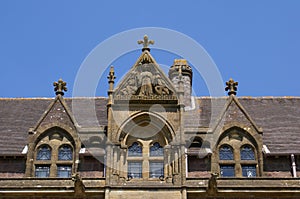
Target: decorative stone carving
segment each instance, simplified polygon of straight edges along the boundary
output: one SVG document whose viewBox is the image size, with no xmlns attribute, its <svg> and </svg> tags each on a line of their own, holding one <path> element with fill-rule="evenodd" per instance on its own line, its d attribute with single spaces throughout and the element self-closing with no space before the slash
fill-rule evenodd
<svg viewBox="0 0 300 199">
<path fill-rule="evenodd" d="M 136 76 L 135 74 L 137 73 L 133 73 L 133 77 L 128 80 L 124 87 L 124 88 L 121 89 L 120 93 L 123 95 L 134 95 L 136 92 L 138 88 L 138 81 Z"/>
<path fill-rule="evenodd" d="M 61 79 L 59 79 L 58 82 L 54 82 L 53 84 L 54 88 L 54 90 L 56 93 L 56 95 L 62 95 L 62 96 L 64 95 L 64 91 L 68 91 L 67 90 L 66 84 L 68 84 Z"/>
<path fill-rule="evenodd" d="M 143 44 L 143 48 L 142 51 L 146 50 L 150 51 L 149 47 L 148 47 L 151 43 L 153 46 L 154 42 L 153 40 L 149 40 L 147 35 L 145 35 L 143 39 L 143 40 L 136 41 L 139 43 L 137 44 Z"/>
<path fill-rule="evenodd" d="M 139 91 L 138 95 L 145 96 L 151 96 L 153 93 L 153 87 L 152 89 L 153 81 L 153 74 L 149 71 L 146 69 L 145 71 L 141 72 L 139 76 L 137 77 L 139 78 L 140 92 Z"/>
<path fill-rule="evenodd" d="M 171 91 L 170 92 L 169 88 L 166 87 L 166 83 L 165 82 L 161 77 L 159 73 L 157 73 L 155 77 L 155 82 L 154 80 L 155 86 L 155 92 L 159 95 L 169 95 Z"/>
<path fill-rule="evenodd" d="M 229 91 L 228 94 L 229 95 L 236 95 L 237 88 L 238 84 L 238 82 L 235 82 L 231 77 L 230 79 L 227 83 L 226 81 L 226 86 L 225 91 Z"/>
</svg>

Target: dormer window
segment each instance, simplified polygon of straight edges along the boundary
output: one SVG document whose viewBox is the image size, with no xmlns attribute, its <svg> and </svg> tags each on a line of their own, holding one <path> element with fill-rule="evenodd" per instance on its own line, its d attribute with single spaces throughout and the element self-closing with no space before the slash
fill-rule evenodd
<svg viewBox="0 0 300 199">
<path fill-rule="evenodd" d="M 71 177 L 73 169 L 74 159 L 74 150 L 72 142 L 70 141 L 71 139 L 67 134 L 67 133 L 60 130 L 50 130 L 49 132 L 45 133 L 43 137 L 40 139 L 35 148 L 33 167 L 33 171 L 32 175 L 39 178 L 54 177 L 60 177 L 67 178 Z"/>
<path fill-rule="evenodd" d="M 219 172 L 221 177 L 248 177 L 246 178 L 255 177 L 258 175 L 258 156 L 257 151 L 255 147 L 256 146 L 249 134 L 237 128 L 235 128 L 226 132 L 226 136 L 223 136 L 223 139 L 219 143 L 217 148 L 218 152 L 218 156 L 216 160 L 219 162 Z"/>
</svg>

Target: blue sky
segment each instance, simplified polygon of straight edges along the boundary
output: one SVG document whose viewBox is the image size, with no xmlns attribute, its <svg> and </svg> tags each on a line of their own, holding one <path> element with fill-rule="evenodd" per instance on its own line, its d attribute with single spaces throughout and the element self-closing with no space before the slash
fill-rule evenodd
<svg viewBox="0 0 300 199">
<path fill-rule="evenodd" d="M 134 1 L 94 1 L 54 0 L 50 1 L 30 0 L 0 0 L 0 64 L 1 70 L 0 77 L 1 91 L 0 97 L 53 97 L 54 95 L 52 83 L 62 77 L 68 84 L 68 91 L 65 96 L 72 97 L 72 89 L 75 78 L 82 63 L 91 51 L 101 42 L 120 32 L 136 28 L 149 27 L 161 27 L 178 31 L 196 40 L 209 54 L 217 66 L 225 82 L 231 77 L 239 82 L 238 96 L 300 96 L 300 50 L 300 1 L 295 0 L 283 1 L 270 0 L 258 1 L 242 1 L 238 0 L 218 1 L 211 0 L 169 1 Z M 116 74 L 119 79 L 125 71 L 129 69 L 139 56 L 140 52 L 136 51 L 123 56 L 112 64 L 116 66 Z M 169 54 L 153 50 L 153 55 L 158 62 L 171 66 L 176 55 Z M 204 83 L 200 76 L 196 76 L 193 83 L 198 95 L 209 95 Z M 100 96 L 106 95 L 106 80 L 102 80 L 96 94 Z"/>
</svg>

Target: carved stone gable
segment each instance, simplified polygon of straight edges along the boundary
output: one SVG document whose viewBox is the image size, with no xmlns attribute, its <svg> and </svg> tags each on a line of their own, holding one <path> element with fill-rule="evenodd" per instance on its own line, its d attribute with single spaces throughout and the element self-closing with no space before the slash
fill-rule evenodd
<svg viewBox="0 0 300 199">
<path fill-rule="evenodd" d="M 138 60 L 138 61 L 128 73 L 118 86 L 115 91 L 114 95 L 114 99 L 119 100 L 124 100 L 135 99 L 139 100 L 144 99 L 158 100 L 161 99 L 166 100 L 170 99 L 175 100 L 177 99 L 176 93 L 171 81 L 166 77 L 164 73 L 155 62 L 153 58 L 148 51 L 145 51 Z M 148 62 L 144 60 L 146 54 Z"/>
</svg>

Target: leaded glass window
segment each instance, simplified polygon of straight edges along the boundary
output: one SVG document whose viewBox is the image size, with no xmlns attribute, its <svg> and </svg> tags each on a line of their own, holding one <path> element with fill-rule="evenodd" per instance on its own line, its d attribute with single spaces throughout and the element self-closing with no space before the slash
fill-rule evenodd
<svg viewBox="0 0 300 199">
<path fill-rule="evenodd" d="M 244 145 L 241 149 L 240 156 L 241 154 L 241 160 L 255 160 L 255 155 L 253 150 L 251 146 L 247 145 L 245 147 Z"/>
<path fill-rule="evenodd" d="M 164 176 L 164 167 L 163 162 L 150 162 L 150 178 L 159 178 Z"/>
<path fill-rule="evenodd" d="M 67 165 L 62 165 L 64 166 L 58 166 L 57 169 L 57 177 L 66 178 L 72 177 L 71 176 L 72 171 L 72 167 Z"/>
<path fill-rule="evenodd" d="M 51 158 L 51 150 L 49 146 L 45 145 L 44 145 L 40 147 L 39 148 L 37 154 L 37 155 L 36 159 L 39 160 L 50 160 Z"/>
<path fill-rule="evenodd" d="M 219 151 L 219 159 L 222 160 L 234 160 L 234 158 L 233 151 L 231 147 L 224 145 L 226 146 L 222 146 Z"/>
<path fill-rule="evenodd" d="M 153 144 L 154 145 L 150 147 L 150 156 L 163 156 L 163 147 L 157 142 Z"/>
<path fill-rule="evenodd" d="M 63 146 L 59 148 L 58 159 L 59 160 L 70 160 L 74 159 L 71 157 L 73 156 L 72 149 L 69 145 L 63 145 Z"/>
<path fill-rule="evenodd" d="M 221 165 L 220 168 L 220 173 L 222 177 L 234 177 L 235 175 L 234 165 Z"/>
<path fill-rule="evenodd" d="M 142 156 L 142 147 L 136 142 L 134 142 L 128 149 L 128 156 Z"/>
<path fill-rule="evenodd" d="M 256 166 L 254 165 L 242 165 L 242 175 L 245 177 L 256 177 Z"/>
<path fill-rule="evenodd" d="M 128 178 L 142 178 L 142 162 L 128 162 Z"/>
<path fill-rule="evenodd" d="M 39 178 L 44 178 L 49 177 L 50 169 L 50 167 L 48 166 L 36 166 L 35 171 L 35 176 Z"/>
</svg>

